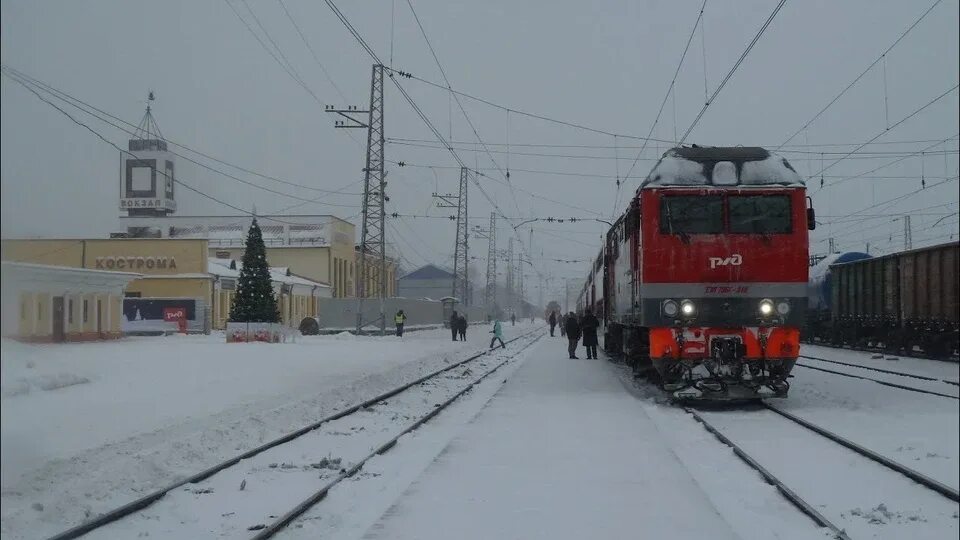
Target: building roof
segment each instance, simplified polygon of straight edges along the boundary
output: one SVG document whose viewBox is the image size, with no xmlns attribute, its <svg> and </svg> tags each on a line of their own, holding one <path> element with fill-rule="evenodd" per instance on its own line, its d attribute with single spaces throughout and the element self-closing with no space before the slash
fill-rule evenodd
<svg viewBox="0 0 960 540">
<path fill-rule="evenodd" d="M 283 283 L 293 285 L 302 285 L 321 288 L 330 288 L 329 284 L 309 279 L 292 273 L 288 267 L 270 267 L 271 281 L 278 283 Z M 242 263 L 238 262 L 235 263 L 235 268 L 231 268 L 231 261 L 219 259 L 208 259 L 208 265 L 209 273 L 220 277 L 235 278 L 239 278 Z"/>
<path fill-rule="evenodd" d="M 400 278 L 401 280 L 411 279 L 415 280 L 450 279 L 454 279 L 454 274 L 444 269 L 438 267 L 432 264 L 428 264 L 410 272 Z"/>
</svg>

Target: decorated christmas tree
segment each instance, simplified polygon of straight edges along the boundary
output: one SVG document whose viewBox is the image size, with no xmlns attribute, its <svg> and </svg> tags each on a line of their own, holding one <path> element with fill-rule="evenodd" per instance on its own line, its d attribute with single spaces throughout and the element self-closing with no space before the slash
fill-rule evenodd
<svg viewBox="0 0 960 540">
<path fill-rule="evenodd" d="M 230 314 L 230 322 L 261 322 L 272 323 L 281 321 L 276 299 L 274 295 L 262 234 L 255 218 L 248 232 L 236 293 L 233 298 Z"/>
</svg>

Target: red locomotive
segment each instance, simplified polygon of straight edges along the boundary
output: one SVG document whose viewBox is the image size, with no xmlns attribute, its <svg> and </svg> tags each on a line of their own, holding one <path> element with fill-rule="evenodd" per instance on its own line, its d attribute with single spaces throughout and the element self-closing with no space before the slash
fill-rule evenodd
<svg viewBox="0 0 960 540">
<path fill-rule="evenodd" d="M 666 151 L 639 188 L 625 213 L 616 221 L 606 236 L 606 246 L 593 266 L 579 301 L 579 309 L 591 308 L 604 322 L 604 349 L 622 356 L 637 372 L 649 374 L 666 390 L 684 399 L 729 399 L 786 395 L 789 388 L 787 379 L 799 353 L 800 328 L 805 318 L 808 271 L 808 229 L 814 229 L 814 215 L 801 178 L 786 160 L 758 147 L 682 147 Z"/>
</svg>

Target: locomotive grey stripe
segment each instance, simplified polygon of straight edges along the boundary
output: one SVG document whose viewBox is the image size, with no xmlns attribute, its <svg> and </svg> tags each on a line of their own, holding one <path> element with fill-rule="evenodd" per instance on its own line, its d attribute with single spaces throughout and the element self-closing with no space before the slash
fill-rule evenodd
<svg viewBox="0 0 960 540">
<path fill-rule="evenodd" d="M 807 297 L 807 282 L 742 282 L 728 283 L 706 282 L 704 283 L 646 283 L 639 286 L 639 294 L 641 298 L 671 298 L 679 300 L 685 298 L 744 298 Z"/>
</svg>

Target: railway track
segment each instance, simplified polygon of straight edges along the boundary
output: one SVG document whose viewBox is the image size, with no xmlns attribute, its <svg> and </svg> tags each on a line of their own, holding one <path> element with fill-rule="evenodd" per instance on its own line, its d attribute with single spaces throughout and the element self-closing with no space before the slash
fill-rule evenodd
<svg viewBox="0 0 960 540">
<path fill-rule="evenodd" d="M 957 490 L 799 417 L 764 403 L 765 410 L 706 412 L 684 407 L 685 411 L 779 491 L 798 509 L 840 539 L 849 539 L 863 523 L 863 536 L 868 536 L 867 531 L 886 520 L 886 524 L 901 528 L 900 538 L 914 527 L 944 527 L 956 527 L 956 502 L 960 500 Z M 880 497 L 900 497 L 891 511 Z M 865 459 L 858 462 L 850 460 L 850 451 Z M 786 454 L 782 441 L 789 441 L 790 453 Z M 911 513 L 896 508 L 909 505 Z M 807 436 L 812 433 L 818 436 L 812 439 Z M 870 505 L 878 505 L 869 511 Z"/>
<path fill-rule="evenodd" d="M 813 341 L 803 340 L 802 343 L 823 347 L 841 350 L 849 350 L 873 353 L 884 354 L 889 352 L 881 347 L 865 347 L 844 345 L 842 346 L 834 345 L 820 341 Z M 911 358 L 954 363 L 960 363 L 960 356 L 955 355 L 951 355 L 947 357 L 928 355 L 918 351 L 913 351 L 909 354 L 897 355 L 903 358 Z"/>
<path fill-rule="evenodd" d="M 215 465 L 205 470 L 161 488 L 138 499 L 102 514 L 88 521 L 53 536 L 48 540 L 67 540 L 76 539 L 123 519 L 156 503 L 175 490 L 205 481 L 245 460 L 258 457 L 269 451 L 295 441 L 321 427 L 363 411 L 367 411 L 409 390 L 429 383 L 433 380 L 458 368 L 469 368 L 470 364 L 500 349 L 485 350 L 369 399 L 353 405 L 285 435 Z M 507 350 L 511 355 L 474 380 L 448 399 L 433 406 L 430 411 L 387 442 L 379 445 L 376 450 L 346 469 L 342 469 L 334 480 L 270 525 L 260 528 L 254 538 L 268 538 L 280 530 L 293 519 L 321 500 L 331 488 L 341 481 L 356 474 L 369 459 L 386 452 L 395 445 L 400 437 L 417 429 L 489 376 L 508 363 L 521 351 L 525 349 L 542 337 L 543 330 L 539 328 L 506 341 L 507 344 L 516 343 L 533 336 L 518 350 Z"/>
<path fill-rule="evenodd" d="M 800 358 L 804 358 L 833 364 L 840 365 L 889 374 L 929 381 L 936 381 L 941 382 L 955 386 L 960 386 L 960 382 L 952 380 L 926 376 L 917 374 L 897 371 L 845 362 L 835 360 L 831 360 L 819 357 L 806 355 L 800 355 Z"/>
<path fill-rule="evenodd" d="M 804 368 L 838 375 L 846 377 L 869 381 L 886 386 L 923 394 L 931 395 L 958 400 L 960 400 L 960 396 L 957 396 L 936 391 L 892 382 L 863 375 L 859 375 L 841 371 L 814 366 L 798 362 L 794 365 Z M 895 373 L 895 375 L 909 377 L 922 378 L 920 377 L 905 374 Z M 941 381 L 950 384 L 955 384 L 948 381 Z"/>
</svg>

